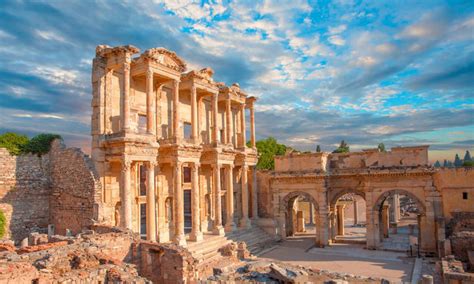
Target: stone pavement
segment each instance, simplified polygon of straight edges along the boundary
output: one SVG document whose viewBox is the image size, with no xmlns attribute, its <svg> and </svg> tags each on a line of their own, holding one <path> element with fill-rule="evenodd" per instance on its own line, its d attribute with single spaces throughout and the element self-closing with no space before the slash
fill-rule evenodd
<svg viewBox="0 0 474 284">
<path fill-rule="evenodd" d="M 314 242 L 314 237 L 309 235 L 304 235 L 290 238 L 283 242 L 275 249 L 260 256 L 261 258 L 272 259 L 278 261 L 285 262 L 310 268 L 322 269 L 334 272 L 339 272 L 362 276 L 384 278 L 395 283 L 409 282 L 414 263 L 414 259 L 407 258 L 406 254 L 395 252 L 364 250 L 363 245 L 353 244 L 337 244 L 324 248 L 318 248 L 312 247 Z"/>
</svg>

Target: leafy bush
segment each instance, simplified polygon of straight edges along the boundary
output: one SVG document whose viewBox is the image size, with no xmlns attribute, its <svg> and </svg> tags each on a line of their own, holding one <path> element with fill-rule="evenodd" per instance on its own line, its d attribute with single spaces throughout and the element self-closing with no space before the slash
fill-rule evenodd
<svg viewBox="0 0 474 284">
<path fill-rule="evenodd" d="M 474 161 L 470 160 L 472 161 L 464 161 L 462 165 L 464 167 L 474 167 Z"/>
<path fill-rule="evenodd" d="M 3 211 L 1 209 L 0 211 L 0 238 L 3 238 L 6 232 L 6 227 L 7 221 Z"/>
<path fill-rule="evenodd" d="M 334 149 L 333 153 L 346 153 L 350 152 L 349 146 L 347 144 L 344 140 L 342 140 L 339 147 L 335 150 Z"/>
<path fill-rule="evenodd" d="M 284 155 L 288 146 L 282 144 L 278 144 L 276 139 L 270 136 L 268 139 L 256 141 L 256 146 L 258 150 L 259 158 L 257 164 L 257 169 L 263 169 L 274 170 L 274 155 Z"/>
<path fill-rule="evenodd" d="M 23 153 L 25 145 L 29 142 L 29 140 L 27 136 L 14 133 L 11 132 L 7 132 L 1 135 L 0 136 L 0 147 L 6 148 L 12 156 L 13 155 L 18 155 Z"/>
<path fill-rule="evenodd" d="M 25 153 L 31 153 L 39 155 L 45 154 L 50 151 L 51 144 L 54 139 L 61 139 L 63 138 L 59 135 L 55 134 L 39 134 L 31 139 L 28 143 L 28 144 L 25 145 L 24 150 Z"/>
</svg>

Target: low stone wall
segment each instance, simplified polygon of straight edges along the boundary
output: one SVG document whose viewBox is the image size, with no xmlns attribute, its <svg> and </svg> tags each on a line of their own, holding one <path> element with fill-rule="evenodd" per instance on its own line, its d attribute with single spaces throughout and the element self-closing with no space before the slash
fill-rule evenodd
<svg viewBox="0 0 474 284">
<path fill-rule="evenodd" d="M 7 220 L 6 233 L 3 238 L 10 238 L 18 242 L 27 237 L 30 232 L 47 228 L 49 221 L 49 199 L 51 192 L 49 170 L 49 156 L 45 155 L 41 157 L 34 155 L 11 156 L 5 148 L 0 148 L 0 210 L 2 210 Z"/>
</svg>

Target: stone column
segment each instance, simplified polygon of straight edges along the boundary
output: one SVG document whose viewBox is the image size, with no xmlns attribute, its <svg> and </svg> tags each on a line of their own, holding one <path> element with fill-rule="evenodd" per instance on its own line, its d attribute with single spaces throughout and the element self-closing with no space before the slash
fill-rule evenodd
<svg viewBox="0 0 474 284">
<path fill-rule="evenodd" d="M 191 114 L 192 134 L 192 138 L 194 144 L 198 143 L 198 127 L 197 106 L 197 93 L 196 86 L 193 84 L 191 87 Z"/>
<path fill-rule="evenodd" d="M 231 104 L 231 100 L 229 97 L 226 101 L 226 143 L 229 144 L 231 143 L 232 137 L 232 117 Z"/>
<path fill-rule="evenodd" d="M 331 240 L 335 240 L 335 237 L 336 239 L 338 229 L 337 224 L 337 214 L 335 209 L 333 209 L 333 213 L 331 215 Z"/>
<path fill-rule="evenodd" d="M 123 228 L 132 229 L 132 207 L 131 200 L 132 202 L 131 193 L 131 161 L 124 158 L 122 161 L 122 165 L 121 176 L 122 181 L 120 194 L 122 211 L 121 216 L 122 214 L 121 221 Z"/>
<path fill-rule="evenodd" d="M 311 202 L 309 202 L 309 224 L 313 225 L 314 224 L 313 209 L 313 203 Z"/>
<path fill-rule="evenodd" d="M 199 241 L 203 239 L 203 235 L 201 230 L 200 213 L 200 198 L 199 175 L 199 163 L 194 163 L 192 167 L 192 229 L 190 239 L 194 241 Z"/>
<path fill-rule="evenodd" d="M 392 206 L 393 218 L 392 222 L 397 223 L 400 221 L 400 201 L 399 194 L 394 194 L 392 197 Z"/>
<path fill-rule="evenodd" d="M 147 240 L 152 241 L 156 241 L 156 207 L 155 184 L 155 170 L 156 162 L 148 162 L 147 179 L 147 218 L 146 217 L 147 225 Z"/>
<path fill-rule="evenodd" d="M 242 209 L 242 216 L 240 222 L 240 227 L 245 228 L 249 228 L 250 226 L 250 222 L 248 216 L 248 186 L 248 166 L 243 164 L 242 168 L 241 187 L 241 193 L 242 199 L 241 197 Z"/>
<path fill-rule="evenodd" d="M 214 224 L 213 233 L 217 235 L 222 235 L 224 234 L 224 230 L 222 224 L 222 217 L 221 190 L 221 184 L 220 171 L 221 165 L 219 164 L 215 164 L 214 166 L 213 164 L 214 176 L 214 206 L 215 210 L 214 219 Z"/>
<path fill-rule="evenodd" d="M 241 126 L 242 148 L 245 148 L 246 146 L 246 137 L 245 114 L 245 104 L 242 104 L 241 107 L 241 112 L 240 110 L 241 118 Z"/>
<path fill-rule="evenodd" d="M 212 117 L 213 122 L 212 135 L 212 142 L 214 143 L 218 143 L 218 94 L 213 94 L 212 99 Z"/>
<path fill-rule="evenodd" d="M 182 187 L 182 171 L 181 166 L 182 166 L 181 162 L 177 161 L 175 165 L 174 176 L 174 206 L 173 210 L 175 226 L 174 242 L 178 245 L 182 246 L 186 246 L 186 241 L 184 231 L 184 199 Z"/>
<path fill-rule="evenodd" d="M 258 198 L 257 179 L 257 173 L 256 166 L 253 166 L 252 169 L 252 218 L 255 222 L 258 218 Z"/>
<path fill-rule="evenodd" d="M 227 221 L 225 227 L 225 231 L 229 232 L 234 230 L 236 229 L 234 221 L 234 205 L 233 184 L 233 167 L 234 166 L 230 165 L 227 168 L 227 178 L 226 183 L 227 181 L 227 187 L 226 200 L 227 204 L 226 209 L 227 209 L 226 213 L 227 213 L 226 219 Z"/>
<path fill-rule="evenodd" d="M 384 204 L 382 210 L 382 216 L 381 214 L 382 221 L 381 225 L 384 238 L 388 238 L 389 236 L 389 207 L 391 207 L 387 204 Z"/>
<path fill-rule="evenodd" d="M 358 202 L 355 198 L 354 196 L 353 206 L 354 208 L 354 226 L 358 225 L 359 220 L 358 219 Z"/>
<path fill-rule="evenodd" d="M 337 209 L 337 235 L 344 235 L 344 205 L 336 205 Z"/>
<path fill-rule="evenodd" d="M 123 107 L 122 120 L 122 126 L 124 131 L 127 132 L 130 130 L 130 105 L 129 101 L 130 85 L 130 62 L 127 62 L 123 64 L 123 92 L 122 103 Z"/>
<path fill-rule="evenodd" d="M 179 125 L 180 125 L 180 113 L 179 92 L 179 81 L 174 79 L 173 84 L 173 128 L 172 133 L 175 140 L 177 140 L 182 136 L 181 133 Z"/>
<path fill-rule="evenodd" d="M 250 127 L 251 143 L 251 147 L 254 148 L 256 147 L 256 143 L 255 128 L 255 119 L 254 108 L 254 104 L 252 103 L 250 107 Z"/>
<path fill-rule="evenodd" d="M 151 69 L 147 70 L 146 79 L 146 92 L 147 114 L 147 133 L 150 134 L 155 135 L 155 129 L 156 131 L 155 122 L 155 109 L 154 102 L 155 100 L 153 96 L 154 92 L 153 83 L 153 72 Z"/>
</svg>

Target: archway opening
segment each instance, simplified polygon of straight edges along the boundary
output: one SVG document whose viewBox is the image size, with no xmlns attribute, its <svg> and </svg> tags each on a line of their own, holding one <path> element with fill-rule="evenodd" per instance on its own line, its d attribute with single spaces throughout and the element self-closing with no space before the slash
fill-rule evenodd
<svg viewBox="0 0 474 284">
<path fill-rule="evenodd" d="M 316 237 L 317 229 L 316 231 L 318 220 L 318 213 L 316 201 L 309 194 L 303 193 L 293 193 L 285 198 L 285 216 L 286 221 L 285 225 L 286 231 L 285 233 L 286 237 Z"/>
<path fill-rule="evenodd" d="M 376 211 L 379 221 L 379 239 L 381 243 L 381 248 L 385 250 L 409 252 L 412 255 L 417 255 L 419 252 L 421 219 L 424 217 L 424 207 L 414 195 L 401 191 L 392 191 L 385 194 L 376 205 Z"/>
<path fill-rule="evenodd" d="M 331 233 L 333 242 L 342 243 L 351 243 L 366 244 L 367 237 L 366 222 L 366 202 L 363 196 L 352 192 L 349 192 L 341 195 L 334 203 L 332 207 Z"/>
</svg>

